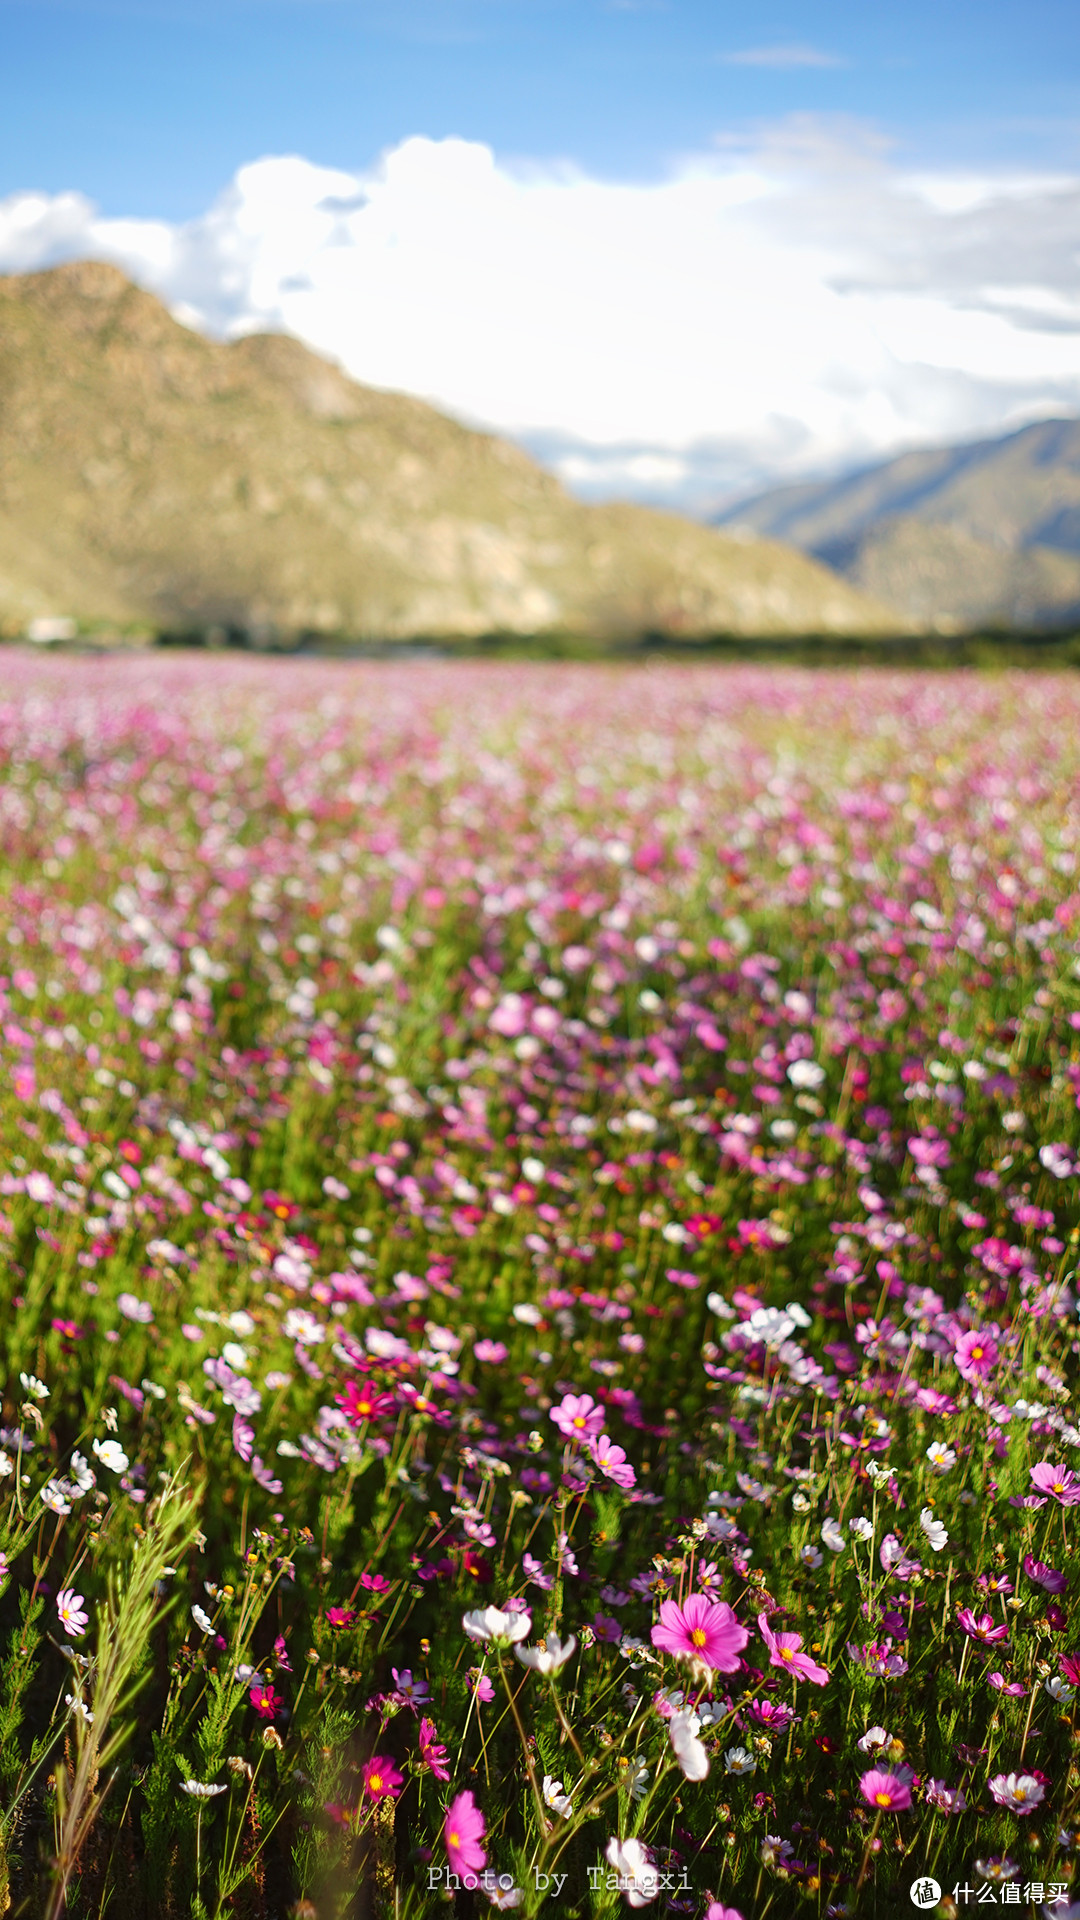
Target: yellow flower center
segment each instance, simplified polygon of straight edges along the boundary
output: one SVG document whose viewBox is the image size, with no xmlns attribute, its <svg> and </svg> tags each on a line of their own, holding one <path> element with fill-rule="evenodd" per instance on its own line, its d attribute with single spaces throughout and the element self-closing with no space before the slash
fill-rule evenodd
<svg viewBox="0 0 1080 1920">
<path fill-rule="evenodd" d="M 703 1628 L 698 1627 L 691 1630 L 690 1637 L 692 1644 L 696 1647 L 702 1647 L 706 1644 L 707 1636 Z"/>
<path fill-rule="evenodd" d="M 574 1417 L 572 1424 L 579 1429 L 584 1428 L 586 1423 L 584 1417 L 579 1415 Z"/>
<path fill-rule="evenodd" d="M 788 1647 L 780 1648 L 781 1656 L 784 1660 L 791 1661 L 794 1657 L 794 1653 L 792 1649 Z"/>
<path fill-rule="evenodd" d="M 976 1347 L 971 1350 L 971 1357 L 977 1360 L 981 1359 L 984 1353 L 984 1349 L 980 1347 Z"/>
<path fill-rule="evenodd" d="M 891 1795 L 886 1791 L 879 1791 L 874 1795 L 875 1805 L 888 1808 L 891 1804 Z"/>
<path fill-rule="evenodd" d="M 383 1784 L 382 1775 L 375 1774 L 369 1777 L 369 1787 L 372 1793 L 377 1794 L 382 1790 Z"/>
<path fill-rule="evenodd" d="M 459 1832 L 451 1832 L 448 1836 L 449 1843 L 452 1847 L 457 1848 L 461 1845 Z"/>
</svg>

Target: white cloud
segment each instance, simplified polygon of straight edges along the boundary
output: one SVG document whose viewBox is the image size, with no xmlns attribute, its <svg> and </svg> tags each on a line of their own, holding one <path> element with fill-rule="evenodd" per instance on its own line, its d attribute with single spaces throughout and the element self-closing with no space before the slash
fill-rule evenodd
<svg viewBox="0 0 1080 1920">
<path fill-rule="evenodd" d="M 476 142 L 409 138 L 360 176 L 289 156 L 245 166 L 206 214 L 183 225 L 102 217 L 81 195 L 20 194 L 0 203 L 0 267 L 19 272 L 85 253 L 115 259 L 189 322 L 224 337 L 263 327 L 287 329 L 339 360 L 359 379 L 420 394 L 465 418 L 517 436 L 553 462 L 576 488 L 697 504 L 755 486 L 886 456 L 904 447 L 999 431 L 1026 418 L 1080 408 L 1080 178 L 903 172 L 864 129 L 792 121 L 741 147 L 721 143 L 653 184 L 601 182 L 570 166 L 507 166 Z"/>
<path fill-rule="evenodd" d="M 843 67 L 848 63 L 839 57 L 805 44 L 766 45 L 726 53 L 720 57 L 725 64 L 777 70 L 823 69 Z"/>
</svg>

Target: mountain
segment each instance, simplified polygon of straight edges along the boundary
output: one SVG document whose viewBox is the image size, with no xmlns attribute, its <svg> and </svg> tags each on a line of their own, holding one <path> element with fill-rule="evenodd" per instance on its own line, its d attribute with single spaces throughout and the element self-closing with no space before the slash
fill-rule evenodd
<svg viewBox="0 0 1080 1920">
<path fill-rule="evenodd" d="M 913 620 L 952 628 L 995 624 L 1032 629 L 1080 622 L 1080 420 L 1062 419 L 1037 423 L 1000 438 L 903 456 L 837 480 L 773 490 L 728 509 L 717 523 L 791 542 L 825 561 L 862 589 L 904 609 Z"/>
<path fill-rule="evenodd" d="M 362 386 L 288 336 L 255 334 L 223 345 L 178 324 L 160 303 L 107 264 L 82 262 L 31 275 L 0 277 L 0 628 L 12 634 L 49 619 L 131 630 L 233 628 L 263 639 L 307 633 L 381 639 L 549 630 L 612 638 L 656 630 L 672 635 L 896 632 L 910 624 L 795 550 L 725 534 L 669 514 L 628 506 L 585 507 L 516 447 L 455 423 L 419 400 Z"/>
</svg>

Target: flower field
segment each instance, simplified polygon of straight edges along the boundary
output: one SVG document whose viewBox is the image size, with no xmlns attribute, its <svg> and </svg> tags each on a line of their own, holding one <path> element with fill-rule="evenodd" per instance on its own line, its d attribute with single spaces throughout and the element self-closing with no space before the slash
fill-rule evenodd
<svg viewBox="0 0 1080 1920">
<path fill-rule="evenodd" d="M 1014 1908 L 1080 1914 L 1078 1260 L 1080 1241 L 1080 687 L 1068 677 L 180 657 L 43 658 L 5 651 L 0 689 L 0 1056 L 3 1405 L 0 1438 L 0 1911 L 34 1920 L 379 1920 L 444 1912 L 611 1916 L 633 1909 L 722 1920 Z"/>
</svg>

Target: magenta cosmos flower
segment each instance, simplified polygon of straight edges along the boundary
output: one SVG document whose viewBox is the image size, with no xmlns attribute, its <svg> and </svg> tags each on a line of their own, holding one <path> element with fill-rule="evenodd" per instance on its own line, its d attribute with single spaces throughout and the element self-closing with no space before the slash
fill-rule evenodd
<svg viewBox="0 0 1080 1920">
<path fill-rule="evenodd" d="M 983 1332 L 969 1332 L 963 1336 L 957 1344 L 954 1355 L 957 1367 L 963 1378 L 972 1382 L 984 1379 L 991 1373 L 997 1361 L 999 1350 L 993 1335 Z"/>
<path fill-rule="evenodd" d="M 1080 1503 L 1080 1482 L 1071 1471 L 1048 1461 L 1043 1461 L 1030 1469 L 1030 1477 L 1033 1484 L 1040 1493 L 1051 1496 L 1064 1506 Z"/>
<path fill-rule="evenodd" d="M 387 1797 L 396 1798 L 404 1783 L 404 1777 L 392 1760 L 384 1756 L 374 1756 L 362 1768 L 362 1786 L 365 1799 L 378 1802 Z"/>
<path fill-rule="evenodd" d="M 447 1760 L 447 1751 L 444 1745 L 439 1742 L 435 1723 L 426 1717 L 421 1720 L 419 1732 L 419 1749 L 421 1764 L 439 1780 L 446 1781 L 450 1776 Z"/>
<path fill-rule="evenodd" d="M 691 1594 L 682 1607 L 670 1599 L 661 1603 L 659 1623 L 650 1630 L 653 1645 L 680 1658 L 695 1660 L 714 1671 L 733 1672 L 739 1668 L 739 1655 L 749 1640 L 749 1633 L 740 1623 L 727 1603 L 713 1601 L 703 1594 Z"/>
<path fill-rule="evenodd" d="M 988 1646 L 1005 1640 L 1008 1635 L 1008 1624 L 997 1625 L 992 1616 L 987 1613 L 976 1616 L 970 1608 L 958 1609 L 957 1620 L 964 1632 L 973 1640 L 984 1646 Z"/>
<path fill-rule="evenodd" d="M 793 1674 L 796 1678 L 809 1680 L 823 1686 L 829 1679 L 829 1671 L 800 1651 L 802 1644 L 802 1635 L 788 1633 L 774 1634 L 769 1628 L 766 1615 L 762 1613 L 757 1618 L 759 1630 L 769 1650 L 771 1663 Z"/>
<path fill-rule="evenodd" d="M 860 1790 L 867 1803 L 875 1809 L 896 1811 L 907 1810 L 911 1805 L 911 1792 L 909 1782 L 899 1774 L 888 1771 L 871 1769 L 860 1779 Z"/>
<path fill-rule="evenodd" d="M 484 1816 L 476 1804 L 471 1790 L 465 1790 L 453 1799 L 447 1811 L 443 1833 L 444 1842 L 451 1871 L 458 1873 L 478 1873 L 486 1867 L 487 1856 L 481 1843 L 486 1831 Z"/>
<path fill-rule="evenodd" d="M 1050 1593 L 1057 1594 L 1064 1592 L 1067 1586 L 1067 1579 L 1063 1572 L 1054 1569 L 1028 1553 L 1024 1556 L 1023 1569 L 1027 1577 Z"/>
</svg>

